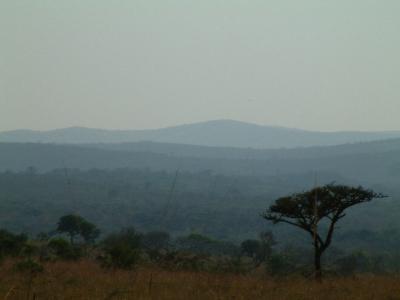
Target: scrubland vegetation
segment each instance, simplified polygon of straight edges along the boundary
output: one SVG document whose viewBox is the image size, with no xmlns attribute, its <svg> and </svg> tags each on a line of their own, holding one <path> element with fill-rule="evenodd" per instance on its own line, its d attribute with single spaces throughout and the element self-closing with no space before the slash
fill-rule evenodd
<svg viewBox="0 0 400 300">
<path fill-rule="evenodd" d="M 330 277 L 319 283 L 297 276 L 281 278 L 267 276 L 258 271 L 250 274 L 215 273 L 196 271 L 174 271 L 148 266 L 139 267 L 134 270 L 112 270 L 104 269 L 94 262 L 86 260 L 72 261 L 44 262 L 42 272 L 32 275 L 18 271 L 14 267 L 14 261 L 4 261 L 1 269 L 0 298 L 5 299 L 129 299 L 221 299 L 288 299 L 324 299 L 328 300 L 347 299 L 364 299 L 391 300 L 400 299 L 400 278 L 396 276 L 380 276 L 366 275 L 346 277 Z"/>
<path fill-rule="evenodd" d="M 400 300 L 400 1 L 355 0 L 345 1 L 307 0 L 270 1 L 222 0 L 218 1 L 146 0 L 104 1 L 0 0 L 0 300 L 259 300 Z"/>
<path fill-rule="evenodd" d="M 14 234 L 5 230 L 0 231 L 0 246 L 1 268 L 0 295 L 5 299 L 323 299 L 395 299 L 399 295 L 398 275 L 380 267 L 379 262 L 361 253 L 348 255 L 340 258 L 329 257 L 327 267 L 321 268 L 322 253 L 329 247 L 336 222 L 343 218 L 346 208 L 384 196 L 362 188 L 328 185 L 308 192 L 278 199 L 266 212 L 264 218 L 275 223 L 285 222 L 309 232 L 314 238 L 314 256 L 319 258 L 312 269 L 311 264 L 299 265 L 299 250 L 277 249 L 274 235 L 270 230 L 260 233 L 258 239 L 247 239 L 238 244 L 216 240 L 200 234 L 192 233 L 186 236 L 172 237 L 164 231 L 139 232 L 133 228 L 126 228 L 100 238 L 101 233 L 95 224 L 76 214 L 65 215 L 60 218 L 55 229 L 50 233 L 42 233 L 33 238 L 23 234 Z M 331 220 L 325 241 L 319 228 L 311 227 L 325 218 Z"/>
<path fill-rule="evenodd" d="M 342 180 L 350 186 L 368 186 L 381 193 L 329 183 L 335 174 L 321 172 L 319 177 L 321 188 L 312 189 L 313 173 L 267 174 L 222 174 L 210 170 L 196 171 L 181 170 L 155 171 L 150 168 L 134 169 L 98 169 L 84 170 L 63 168 L 41 173 L 36 167 L 29 167 L 24 170 L 9 170 L 0 173 L 0 229 L 0 245 L 1 263 L 0 298 L 9 299 L 323 299 L 397 299 L 400 264 L 400 257 L 397 250 L 400 246 L 397 197 L 399 190 L 394 184 L 382 185 Z M 316 282 L 315 261 L 316 253 L 321 264 L 322 282 Z M 335 229 L 329 234 L 331 223 Z M 316 210 L 314 199 L 319 201 Z M 287 223 L 276 226 L 272 223 Z"/>
</svg>

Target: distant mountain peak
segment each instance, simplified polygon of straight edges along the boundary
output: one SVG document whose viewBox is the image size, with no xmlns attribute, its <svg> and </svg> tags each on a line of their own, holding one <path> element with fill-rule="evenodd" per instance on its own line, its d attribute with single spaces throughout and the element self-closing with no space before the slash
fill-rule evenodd
<svg viewBox="0 0 400 300">
<path fill-rule="evenodd" d="M 289 148 L 313 146 L 328 146 L 348 143 L 373 141 L 400 137 L 400 132 L 393 131 L 389 132 L 320 132 L 257 124 L 227 119 L 219 119 L 203 122 L 187 124 L 158 129 L 138 130 L 118 130 L 96 129 L 78 126 L 46 131 L 21 130 L 4 132 L 0 133 L 0 142 L 39 142 L 68 144 L 99 143 L 114 143 L 148 141 L 167 143 L 187 144 L 208 146 L 252 148 Z"/>
</svg>

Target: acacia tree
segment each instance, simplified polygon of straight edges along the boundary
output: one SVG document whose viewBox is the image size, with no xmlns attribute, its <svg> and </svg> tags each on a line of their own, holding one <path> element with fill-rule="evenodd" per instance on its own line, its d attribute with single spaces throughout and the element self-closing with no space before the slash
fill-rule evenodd
<svg viewBox="0 0 400 300">
<path fill-rule="evenodd" d="M 89 222 L 82 217 L 74 214 L 69 214 L 71 215 L 66 215 L 61 217 L 58 223 L 57 231 L 60 233 L 65 233 L 69 235 L 71 244 L 75 243 L 74 242 L 74 238 L 79 235 L 87 242 L 92 242 L 99 236 L 100 232 L 95 225 Z"/>
<path fill-rule="evenodd" d="M 315 188 L 309 191 L 295 194 L 277 199 L 275 202 L 263 215 L 265 219 L 271 221 L 275 224 L 280 223 L 286 223 L 300 228 L 308 233 L 313 238 L 314 255 L 315 278 L 320 279 L 322 275 L 321 260 L 322 255 L 326 249 L 330 246 L 335 228 L 337 222 L 345 216 L 345 210 L 353 206 L 361 203 L 368 202 L 376 198 L 384 198 L 385 196 L 360 187 L 351 187 L 343 185 L 338 185 L 330 184 L 324 186 Z"/>
</svg>

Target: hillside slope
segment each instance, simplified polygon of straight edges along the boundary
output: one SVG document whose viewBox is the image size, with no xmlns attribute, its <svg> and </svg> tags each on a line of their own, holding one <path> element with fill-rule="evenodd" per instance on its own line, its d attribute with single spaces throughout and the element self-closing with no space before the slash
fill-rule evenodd
<svg viewBox="0 0 400 300">
<path fill-rule="evenodd" d="M 92 148 L 96 146 L 85 146 L 21 143 L 0 143 L 0 170 L 23 170 L 30 166 L 34 166 L 40 171 L 47 171 L 59 168 L 96 169 L 132 168 L 137 169 L 163 170 L 173 172 L 177 169 L 196 172 L 201 171 L 211 171 L 215 173 L 234 175 L 267 175 L 282 176 L 294 174 L 311 174 L 317 172 L 321 174 L 330 174 L 332 181 L 342 177 L 355 180 L 359 182 L 397 184 L 400 178 L 400 144 L 398 140 L 363 144 L 284 150 L 257 150 L 226 148 L 215 148 L 172 145 L 174 152 L 164 144 L 147 144 L 154 148 L 138 147 L 133 147 L 137 144 L 121 145 L 101 145 L 115 149 Z"/>
</svg>

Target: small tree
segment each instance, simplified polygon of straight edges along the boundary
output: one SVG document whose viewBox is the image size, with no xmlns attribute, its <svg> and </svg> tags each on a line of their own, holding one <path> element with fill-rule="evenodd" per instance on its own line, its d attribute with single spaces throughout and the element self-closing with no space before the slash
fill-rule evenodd
<svg viewBox="0 0 400 300">
<path fill-rule="evenodd" d="M 85 220 L 80 224 L 80 235 L 82 236 L 86 243 L 94 243 L 97 238 L 98 238 L 100 234 L 100 230 L 92 223 L 89 222 Z"/>
<path fill-rule="evenodd" d="M 345 216 L 345 210 L 355 205 L 373 200 L 375 198 L 383 198 L 383 194 L 378 194 L 370 190 L 367 190 L 361 187 L 350 187 L 342 185 L 336 185 L 330 184 L 325 186 L 316 188 L 306 192 L 294 194 L 290 196 L 279 198 L 275 202 L 263 215 L 264 218 L 275 223 L 286 223 L 300 228 L 308 233 L 313 238 L 314 255 L 315 278 L 320 279 L 322 275 L 321 262 L 322 253 L 330 246 L 335 228 L 337 222 Z M 319 223 L 326 224 L 326 230 L 321 232 Z"/>
<path fill-rule="evenodd" d="M 272 254 L 272 248 L 275 244 L 275 240 L 273 235 L 271 231 L 266 231 L 259 234 L 259 240 L 255 240 L 251 239 L 246 240 L 241 243 L 241 249 L 242 253 L 252 258 L 254 262 L 257 266 L 269 260 Z"/>
<path fill-rule="evenodd" d="M 70 214 L 72 215 L 66 215 L 60 218 L 57 229 L 58 233 L 65 233 L 69 235 L 71 244 L 75 243 L 74 242 L 74 238 L 79 235 L 87 242 L 91 242 L 95 240 L 99 236 L 100 232 L 95 225 L 89 222 L 82 217 L 78 215 Z"/>
<path fill-rule="evenodd" d="M 57 231 L 60 233 L 65 233 L 69 235 L 71 244 L 73 244 L 75 236 L 79 235 L 80 231 L 80 225 L 83 219 L 83 218 L 77 215 L 71 215 L 68 215 L 61 217 L 58 223 Z"/>
</svg>

